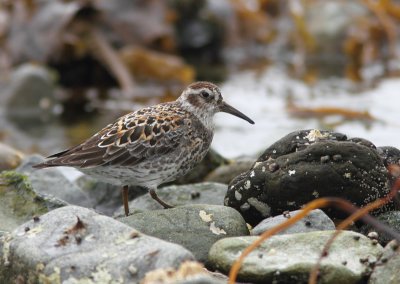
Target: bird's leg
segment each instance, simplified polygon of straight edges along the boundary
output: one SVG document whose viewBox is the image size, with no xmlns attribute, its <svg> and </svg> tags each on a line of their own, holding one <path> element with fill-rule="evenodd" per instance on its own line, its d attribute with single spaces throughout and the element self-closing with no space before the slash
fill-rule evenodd
<svg viewBox="0 0 400 284">
<path fill-rule="evenodd" d="M 123 187 L 122 192 L 123 202 L 125 214 L 125 216 L 128 216 L 129 215 L 129 211 L 128 196 L 128 191 L 129 187 L 126 185 L 124 186 Z"/>
<path fill-rule="evenodd" d="M 152 198 L 158 202 L 158 203 L 164 207 L 164 209 L 170 208 L 174 208 L 174 206 L 172 206 L 160 199 L 157 195 L 155 190 L 153 189 L 149 189 L 149 192 Z"/>
</svg>

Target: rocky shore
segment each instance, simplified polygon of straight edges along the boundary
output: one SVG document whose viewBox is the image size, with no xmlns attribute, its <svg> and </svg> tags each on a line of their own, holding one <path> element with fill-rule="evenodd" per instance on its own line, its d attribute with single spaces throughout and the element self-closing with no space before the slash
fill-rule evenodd
<svg viewBox="0 0 400 284">
<path fill-rule="evenodd" d="M 39 155 L 25 155 L 9 146 L 0 143 L 0 279 L 8 283 L 226 283 L 229 270 L 242 251 L 256 240 L 257 236 L 299 213 L 306 203 L 320 197 L 337 197 L 345 199 L 358 206 L 363 206 L 389 193 L 394 180 L 386 168 L 390 164 L 399 164 L 400 151 L 392 147 L 377 147 L 369 141 L 358 138 L 348 138 L 345 134 L 318 130 L 301 130 L 289 134 L 267 148 L 257 160 L 228 161 L 212 151 L 206 160 L 187 177 L 159 189 L 159 196 L 177 206 L 171 209 L 161 209 L 142 188 L 130 188 L 130 206 L 132 214 L 126 217 L 122 213 L 120 189 L 91 179 L 72 169 L 64 168 L 34 170 L 30 167 L 44 158 Z M 347 214 L 337 209 L 312 210 L 305 218 L 267 240 L 247 257 L 239 273 L 238 281 L 246 283 L 306 283 L 324 245 L 332 235 L 337 225 Z M 400 283 L 400 260 L 399 247 L 391 235 L 368 224 L 357 222 L 339 234 L 321 265 L 319 283 Z M 372 212 L 378 220 L 400 234 L 399 212 L 394 202 Z"/>
</svg>

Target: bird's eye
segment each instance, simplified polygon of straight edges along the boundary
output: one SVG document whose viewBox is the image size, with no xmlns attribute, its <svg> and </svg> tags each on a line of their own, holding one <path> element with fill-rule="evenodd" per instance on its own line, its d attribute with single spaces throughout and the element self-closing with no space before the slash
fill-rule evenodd
<svg viewBox="0 0 400 284">
<path fill-rule="evenodd" d="M 210 95 L 208 92 L 204 91 L 203 91 L 199 94 L 204 98 L 208 98 Z"/>
</svg>

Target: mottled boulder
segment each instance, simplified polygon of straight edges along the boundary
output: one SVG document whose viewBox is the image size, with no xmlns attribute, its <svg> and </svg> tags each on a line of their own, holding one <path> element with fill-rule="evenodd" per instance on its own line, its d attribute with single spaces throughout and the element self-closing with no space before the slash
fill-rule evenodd
<svg viewBox="0 0 400 284">
<path fill-rule="evenodd" d="M 314 266 L 321 253 L 321 249 L 335 231 L 317 231 L 306 233 L 275 235 L 265 241 L 246 258 L 239 272 L 239 281 L 255 283 L 307 283 L 310 271 Z M 361 283 L 364 277 L 370 270 L 370 265 L 376 262 L 383 251 L 382 247 L 363 235 L 349 231 L 342 231 L 334 242 L 327 256 L 322 262 L 318 283 Z M 254 236 L 243 237 L 225 238 L 215 243 L 211 248 L 209 254 L 209 263 L 213 268 L 228 274 L 233 263 L 245 248 L 259 238 Z"/>
<path fill-rule="evenodd" d="M 290 133 L 269 147 L 258 159 L 250 170 L 240 175 L 230 183 L 224 204 L 240 210 L 248 223 L 255 224 L 267 217 L 276 215 L 288 210 L 296 210 L 308 202 L 317 198 L 327 196 L 333 196 L 346 199 L 358 206 L 362 206 L 378 198 L 386 195 L 389 191 L 388 173 L 379 154 L 373 144 L 367 140 L 358 138 L 348 139 L 344 134 L 325 131 L 311 130 L 304 130 Z M 338 211 L 327 210 L 329 216 L 342 217 Z M 386 210 L 392 206 L 391 203 L 379 211 Z"/>
<path fill-rule="evenodd" d="M 192 252 L 198 261 L 205 261 L 207 257 L 211 245 L 221 238 L 225 238 L 231 236 L 241 236 L 249 234 L 247 226 L 241 215 L 235 210 L 231 208 L 223 206 L 196 204 L 198 205 L 190 205 L 169 209 L 157 210 L 134 214 L 127 217 L 118 218 L 118 220 L 138 230 L 143 233 L 175 243 L 180 244 Z"/>
<path fill-rule="evenodd" d="M 386 166 L 390 165 L 391 164 L 399 164 L 400 158 L 400 150 L 394 147 L 390 146 L 384 146 L 380 147 L 377 147 L 377 150 L 379 154 L 382 158 L 385 165 Z"/>
<path fill-rule="evenodd" d="M 385 246 L 384 251 L 382 255 L 376 264 L 372 273 L 369 279 L 368 284 L 395 284 L 400 283 L 400 275 L 399 271 L 400 265 L 400 249 L 398 244 L 396 241 L 392 241 Z"/>
<path fill-rule="evenodd" d="M 12 231 L 17 227 L 31 219 L 35 216 L 38 216 L 48 212 L 56 208 L 61 207 L 66 205 L 66 203 L 51 196 L 41 195 L 34 191 L 27 176 L 11 171 L 4 171 L 0 173 L 0 230 Z"/>
<path fill-rule="evenodd" d="M 223 205 L 223 201 L 227 190 L 227 185 L 213 182 L 206 182 L 202 183 L 183 185 L 173 185 L 162 187 L 157 190 L 157 195 L 163 200 L 172 205 L 177 206 L 191 204 L 204 204 Z M 164 208 L 147 193 L 129 202 L 129 207 L 133 210 L 137 210 L 141 211 L 146 210 L 153 210 Z M 119 210 L 114 214 L 119 215 L 123 214 L 122 205 Z"/>
<path fill-rule="evenodd" d="M 288 228 L 276 234 L 285 234 L 302 233 L 316 231 L 331 230 L 335 230 L 335 225 L 331 219 L 320 209 L 316 209 L 311 211 L 308 215 Z M 264 232 L 286 221 L 290 218 L 301 212 L 301 210 L 295 210 L 297 211 L 287 212 L 284 214 L 273 217 L 268 218 L 262 221 L 256 226 L 251 231 L 251 235 L 260 235 Z"/>
<path fill-rule="evenodd" d="M 100 215 L 91 210 L 75 206 L 67 206 L 50 212 L 17 228 L 13 233 L 2 236 L 0 240 L 0 279 L 6 283 L 138 283 L 145 275 L 149 271 L 160 268 L 177 267 L 184 261 L 193 259 L 193 255 L 185 249 L 178 245 L 169 243 L 143 234 L 123 224 L 108 217 Z"/>
</svg>

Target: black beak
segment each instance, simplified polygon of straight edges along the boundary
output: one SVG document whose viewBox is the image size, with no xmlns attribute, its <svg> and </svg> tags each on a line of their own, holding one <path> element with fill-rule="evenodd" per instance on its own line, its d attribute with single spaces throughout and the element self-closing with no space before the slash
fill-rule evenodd
<svg viewBox="0 0 400 284">
<path fill-rule="evenodd" d="M 221 112 L 225 112 L 233 115 L 243 119 L 247 121 L 251 124 L 255 124 L 253 123 L 255 122 L 241 112 L 228 104 L 224 102 L 222 102 L 222 103 L 219 108 L 219 109 Z"/>
</svg>

